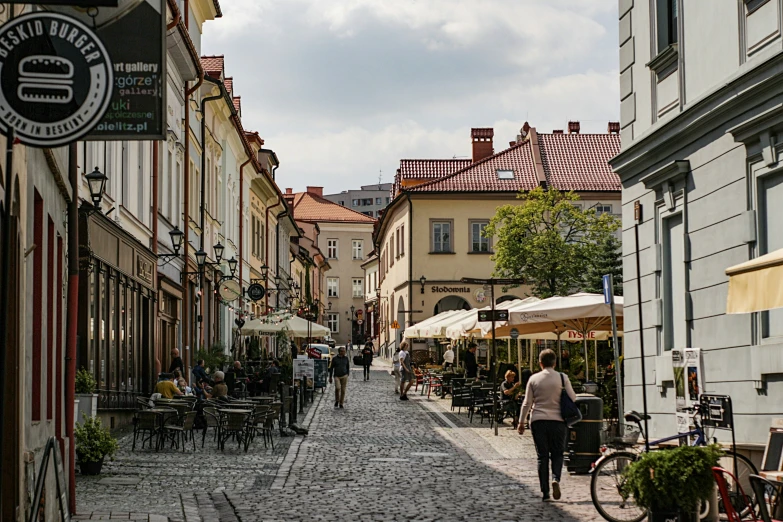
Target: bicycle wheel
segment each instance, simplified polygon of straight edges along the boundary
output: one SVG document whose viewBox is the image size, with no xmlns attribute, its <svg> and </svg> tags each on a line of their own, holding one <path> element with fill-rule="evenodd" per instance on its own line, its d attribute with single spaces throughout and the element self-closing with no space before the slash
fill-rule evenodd
<svg viewBox="0 0 783 522">
<path fill-rule="evenodd" d="M 756 503 L 755 495 L 749 479 L 750 475 L 758 473 L 757 468 L 746 456 L 729 451 L 726 451 L 724 455 L 718 460 L 718 466 L 723 468 L 735 475 L 741 489 L 750 500 L 751 508 L 748 508 L 746 504 L 742 499 L 736 482 L 729 477 L 726 477 L 732 504 L 736 511 L 743 517 L 747 515 L 751 509 L 755 509 Z M 719 512 L 721 520 L 728 520 L 726 514 L 723 499 L 719 498 Z"/>
<path fill-rule="evenodd" d="M 638 522 L 644 519 L 647 514 L 646 510 L 636 505 L 635 501 L 632 496 L 627 495 L 621 490 L 625 480 L 623 473 L 627 466 L 639 457 L 635 453 L 620 451 L 609 456 L 598 464 L 593 471 L 591 479 L 591 496 L 593 504 L 600 515 L 609 522 Z"/>
</svg>

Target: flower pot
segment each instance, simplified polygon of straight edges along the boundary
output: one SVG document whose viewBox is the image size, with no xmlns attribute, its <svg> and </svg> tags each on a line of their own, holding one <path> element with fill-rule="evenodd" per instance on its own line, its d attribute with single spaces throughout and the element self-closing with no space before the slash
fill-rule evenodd
<svg viewBox="0 0 783 522">
<path fill-rule="evenodd" d="M 698 522 L 698 514 L 694 512 L 681 511 L 675 510 L 656 510 L 650 509 L 648 512 L 648 518 L 649 522 Z"/>
<path fill-rule="evenodd" d="M 82 460 L 80 456 L 79 460 L 80 470 L 82 475 L 99 475 L 101 471 L 104 458 L 102 456 L 99 461 L 95 461 L 89 462 Z"/>
</svg>

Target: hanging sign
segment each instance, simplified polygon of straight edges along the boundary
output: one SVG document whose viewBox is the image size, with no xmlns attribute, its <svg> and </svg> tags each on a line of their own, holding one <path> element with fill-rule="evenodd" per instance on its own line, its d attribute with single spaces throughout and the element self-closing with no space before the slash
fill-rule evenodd
<svg viewBox="0 0 783 522">
<path fill-rule="evenodd" d="M 258 301 L 262 299 L 266 293 L 264 287 L 258 283 L 254 283 L 249 286 L 246 291 L 249 298 L 254 301 Z"/>
<path fill-rule="evenodd" d="M 110 105 L 100 122 L 85 139 L 90 140 L 164 140 L 166 131 L 166 47 L 165 43 L 166 11 L 163 0 L 117 0 L 117 7 L 89 8 L 58 6 L 47 6 L 48 9 L 77 17 L 89 25 L 97 27 L 97 33 L 104 41 L 114 66 L 114 87 Z"/>
<path fill-rule="evenodd" d="M 86 24 L 60 13 L 34 12 L 12 19 L 0 27 L 0 130 L 7 135 L 12 129 L 22 143 L 36 147 L 51 147 L 65 145 L 82 137 L 96 125 L 107 109 L 112 92 L 113 68 L 109 54 L 98 36 Z"/>
<path fill-rule="evenodd" d="M 218 291 L 220 296 L 223 301 L 227 302 L 231 302 L 237 299 L 241 294 L 241 289 L 239 283 L 234 279 L 225 279 L 220 283 Z"/>
</svg>

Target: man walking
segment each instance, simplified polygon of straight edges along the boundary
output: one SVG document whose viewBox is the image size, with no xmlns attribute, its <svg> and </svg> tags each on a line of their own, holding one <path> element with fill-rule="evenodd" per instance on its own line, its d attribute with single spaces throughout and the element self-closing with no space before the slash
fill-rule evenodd
<svg viewBox="0 0 783 522">
<path fill-rule="evenodd" d="M 471 379 L 476 379 L 478 372 L 478 366 L 476 358 L 477 345 L 472 341 L 468 346 L 468 350 L 466 354 L 465 360 L 466 374 L 466 378 Z"/>
<path fill-rule="evenodd" d="M 392 357 L 393 368 L 393 372 L 395 379 L 395 393 L 399 395 L 401 387 L 400 385 L 401 381 L 401 366 L 400 359 L 401 349 L 398 345 L 395 352 Z"/>
<path fill-rule="evenodd" d="M 332 383 L 334 377 L 335 387 L 335 408 L 344 408 L 344 402 L 350 368 L 349 363 L 349 359 L 346 355 L 346 351 L 344 347 L 340 347 L 338 351 L 338 355 L 332 359 L 329 368 L 329 382 Z"/>
<path fill-rule="evenodd" d="M 520 435 L 524 433 L 527 414 L 532 410 L 530 426 L 537 454 L 540 486 L 545 503 L 550 500 L 549 476 L 549 465 L 551 460 L 552 478 L 552 497 L 558 501 L 561 496 L 560 483 L 567 427 L 562 417 L 560 401 L 563 389 L 573 401 L 577 398 L 568 379 L 554 369 L 557 357 L 553 350 L 547 349 L 540 353 L 539 360 L 542 371 L 532 376 L 527 384 L 526 391 L 518 424 L 518 431 Z"/>
<path fill-rule="evenodd" d="M 412 363 L 412 357 L 410 352 L 408 349 L 408 345 L 407 341 L 403 341 L 400 346 L 401 350 L 399 355 L 400 359 L 401 369 L 400 399 L 405 401 L 409 400 L 407 393 L 411 386 L 414 378 Z"/>
<path fill-rule="evenodd" d="M 185 375 L 184 370 L 184 365 L 177 348 L 173 348 L 171 352 L 172 360 L 167 373 L 172 373 L 172 375 L 175 370 L 179 370 L 181 375 Z"/>
<path fill-rule="evenodd" d="M 370 367 L 372 363 L 373 357 L 373 349 L 371 341 L 370 342 L 369 338 L 362 351 L 362 359 L 364 371 L 364 380 L 367 381 L 369 380 L 370 372 Z"/>
</svg>

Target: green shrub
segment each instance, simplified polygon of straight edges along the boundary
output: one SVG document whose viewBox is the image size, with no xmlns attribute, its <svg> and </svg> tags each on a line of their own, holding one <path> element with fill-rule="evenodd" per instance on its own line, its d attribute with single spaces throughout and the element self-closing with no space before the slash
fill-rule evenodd
<svg viewBox="0 0 783 522">
<path fill-rule="evenodd" d="M 195 367 L 195 361 L 203 359 L 205 362 L 204 368 L 208 369 L 208 373 L 212 373 L 219 370 L 222 370 L 227 360 L 225 353 L 224 347 L 222 343 L 215 343 L 210 348 L 206 349 L 203 348 L 196 351 L 194 365 Z"/>
<path fill-rule="evenodd" d="M 75 393 L 80 394 L 94 394 L 97 387 L 97 382 L 91 373 L 82 367 L 76 374 L 75 381 Z"/>
<path fill-rule="evenodd" d="M 98 462 L 105 456 L 109 456 L 113 461 L 113 457 L 118 448 L 118 444 L 117 439 L 112 436 L 107 428 L 103 427 L 98 417 L 89 417 L 83 413 L 83 422 L 77 425 L 74 431 L 76 442 L 76 452 L 79 456 L 80 461 L 85 462 Z"/>
<path fill-rule="evenodd" d="M 654 451 L 644 454 L 625 470 L 626 480 L 624 484 L 625 492 L 633 495 L 639 506 L 656 511 L 692 511 L 698 509 L 699 503 L 710 496 L 715 485 L 711 469 L 717 462 L 722 453 L 721 449 L 716 445 L 702 447 L 682 446 L 674 449 Z"/>
</svg>

